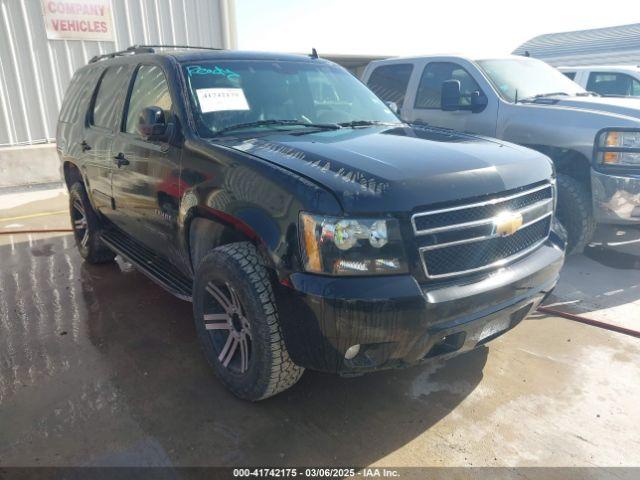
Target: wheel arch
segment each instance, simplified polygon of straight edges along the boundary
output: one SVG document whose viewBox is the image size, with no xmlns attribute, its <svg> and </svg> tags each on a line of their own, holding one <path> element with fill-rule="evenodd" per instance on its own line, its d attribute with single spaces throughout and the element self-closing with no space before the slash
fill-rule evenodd
<svg viewBox="0 0 640 480">
<path fill-rule="evenodd" d="M 69 190 L 73 184 L 77 182 L 80 182 L 84 184 L 84 179 L 80 170 L 78 166 L 74 163 L 70 161 L 65 161 L 63 165 L 63 172 L 65 183 Z"/>
<path fill-rule="evenodd" d="M 528 146 L 548 156 L 553 162 L 557 173 L 566 175 L 583 183 L 591 192 L 591 184 L 590 180 L 591 164 L 590 160 L 582 153 L 576 150 L 565 148 L 542 145 L 532 145 Z"/>
<path fill-rule="evenodd" d="M 201 260 L 213 249 L 227 244 L 246 241 L 253 244 L 264 261 L 264 265 L 273 271 L 277 270 L 274 258 L 273 249 L 269 247 L 269 242 L 261 232 L 260 225 L 251 225 L 245 221 L 228 213 L 204 207 L 193 207 L 187 215 L 184 224 L 185 241 L 194 272 Z"/>
</svg>

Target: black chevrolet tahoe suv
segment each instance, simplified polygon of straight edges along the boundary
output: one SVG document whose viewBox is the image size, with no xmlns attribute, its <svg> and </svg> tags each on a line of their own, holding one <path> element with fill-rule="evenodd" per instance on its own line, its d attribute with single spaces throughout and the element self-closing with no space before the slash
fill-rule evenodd
<svg viewBox="0 0 640 480">
<path fill-rule="evenodd" d="M 262 400 L 294 385 L 306 368 L 348 375 L 415 364 L 464 352 L 495 338 L 525 318 L 554 287 L 564 258 L 565 234 L 555 218 L 556 191 L 553 164 L 543 154 L 505 142 L 404 123 L 364 85 L 344 69 L 328 61 L 312 56 L 140 46 L 95 58 L 74 75 L 64 101 L 57 130 L 57 147 L 70 197 L 70 213 L 79 252 L 88 263 L 111 262 L 117 253 L 178 297 L 193 302 L 196 329 L 207 359 L 223 383 L 239 398 Z"/>
</svg>

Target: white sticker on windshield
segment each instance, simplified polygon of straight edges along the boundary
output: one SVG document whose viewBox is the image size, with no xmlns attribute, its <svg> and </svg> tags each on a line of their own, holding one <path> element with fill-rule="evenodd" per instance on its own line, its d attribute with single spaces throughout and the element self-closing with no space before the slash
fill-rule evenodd
<svg viewBox="0 0 640 480">
<path fill-rule="evenodd" d="M 242 88 L 205 88 L 196 90 L 202 113 L 215 112 L 215 111 L 246 110 L 250 109 Z"/>
</svg>

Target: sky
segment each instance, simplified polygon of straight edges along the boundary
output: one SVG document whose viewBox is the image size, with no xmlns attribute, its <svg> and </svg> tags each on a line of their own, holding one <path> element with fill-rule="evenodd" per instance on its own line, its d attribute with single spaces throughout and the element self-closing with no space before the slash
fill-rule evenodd
<svg viewBox="0 0 640 480">
<path fill-rule="evenodd" d="M 239 49 L 305 53 L 315 47 L 320 54 L 413 55 L 441 53 L 457 53 L 473 56 L 509 54 L 523 42 L 539 34 L 640 23 L 640 9 L 636 0 L 577 1 L 573 0 L 482 1 L 450 0 L 236 0 L 236 6 Z"/>
</svg>

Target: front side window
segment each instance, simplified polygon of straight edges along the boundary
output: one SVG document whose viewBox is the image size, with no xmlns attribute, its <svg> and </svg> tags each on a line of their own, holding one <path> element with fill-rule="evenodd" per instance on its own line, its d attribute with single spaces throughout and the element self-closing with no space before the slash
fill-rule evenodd
<svg viewBox="0 0 640 480">
<path fill-rule="evenodd" d="M 443 82 L 451 80 L 458 80 L 461 86 L 460 93 L 460 107 L 471 106 L 471 101 L 472 93 L 476 91 L 480 91 L 478 84 L 465 69 L 456 63 L 448 62 L 430 62 L 424 69 L 418 88 L 415 103 L 415 108 L 424 109 L 441 109 L 441 94 Z"/>
<path fill-rule="evenodd" d="M 102 76 L 99 82 L 98 88 L 93 105 L 90 122 L 92 125 L 104 128 L 113 129 L 116 127 L 118 118 L 118 103 L 117 98 L 120 96 L 124 82 L 123 78 L 126 72 L 126 66 L 118 66 L 116 67 L 109 67 Z"/>
<path fill-rule="evenodd" d="M 500 96 L 508 102 L 513 102 L 517 99 L 521 100 L 553 94 L 569 95 L 586 94 L 585 90 L 555 68 L 539 60 L 523 57 L 517 58 L 486 60 L 481 60 L 476 63 L 486 75 Z"/>
<path fill-rule="evenodd" d="M 368 87 L 379 97 L 384 101 L 389 102 L 393 102 L 399 107 L 403 106 L 407 88 L 413 69 L 413 64 L 390 64 L 376 67 L 372 73 L 367 83 Z"/>
<path fill-rule="evenodd" d="M 168 121 L 172 106 L 171 98 L 165 75 L 161 68 L 157 66 L 142 65 L 137 70 L 127 109 L 127 113 L 125 131 L 132 134 L 137 134 L 137 124 L 140 113 L 144 108 L 151 107 L 159 107 L 164 111 L 165 117 Z"/>
<path fill-rule="evenodd" d="M 568 78 L 572 80 L 575 80 L 576 72 L 563 71 L 562 73 Z"/>
<path fill-rule="evenodd" d="M 248 123 L 261 122 L 256 128 L 305 128 L 305 125 L 334 124 L 365 121 L 387 123 L 398 123 L 398 119 L 379 98 L 351 74 L 342 68 L 320 62 L 249 60 L 235 60 L 233 61 L 205 62 L 194 64 L 184 64 L 183 70 L 194 110 L 199 134 L 205 137 L 213 136 L 222 130 Z M 264 123 L 271 120 L 295 122 L 299 124 L 286 127 Z"/>
<path fill-rule="evenodd" d="M 640 94 L 640 82 L 628 74 L 612 72 L 592 72 L 589 76 L 587 90 L 595 92 L 601 95 L 610 96 L 635 96 Z"/>
</svg>

